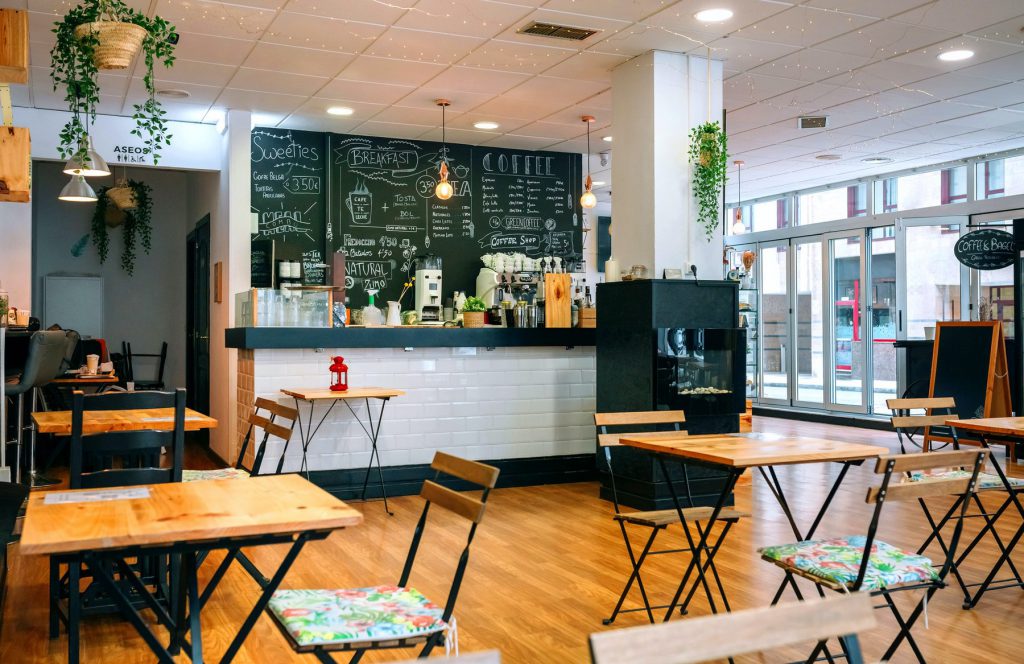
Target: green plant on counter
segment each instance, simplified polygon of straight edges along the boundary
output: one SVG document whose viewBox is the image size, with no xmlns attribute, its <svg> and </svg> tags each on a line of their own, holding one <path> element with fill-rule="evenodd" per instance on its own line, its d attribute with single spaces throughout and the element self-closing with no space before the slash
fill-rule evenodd
<svg viewBox="0 0 1024 664">
<path fill-rule="evenodd" d="M 111 212 L 123 214 L 123 245 L 121 257 L 121 268 L 131 276 L 134 272 L 136 253 L 136 243 L 140 241 L 144 252 L 148 255 L 151 249 L 151 239 L 152 189 L 147 183 L 129 179 L 127 186 L 131 188 L 134 195 L 135 207 L 121 211 L 112 208 L 112 202 L 106 193 L 112 187 L 105 187 L 97 190 L 97 200 L 91 224 L 91 233 L 92 243 L 96 247 L 101 264 L 106 262 L 109 251 L 109 217 Z"/>
<path fill-rule="evenodd" d="M 484 312 L 487 308 L 485 303 L 481 298 L 470 296 L 466 298 L 462 311 L 464 312 Z"/>
<path fill-rule="evenodd" d="M 95 121 L 100 92 L 98 77 L 99 71 L 95 57 L 101 40 L 97 32 L 88 30 L 76 35 L 76 28 L 85 24 L 103 21 L 135 24 L 146 31 L 141 48 L 145 63 L 143 78 L 147 99 L 134 105 L 133 118 L 137 124 L 131 133 L 142 139 L 146 149 L 152 156 L 154 165 L 158 163 L 160 148 L 169 144 L 171 138 L 164 117 L 166 113 L 156 98 L 154 66 L 158 60 L 167 68 L 174 63 L 174 26 L 159 16 L 150 17 L 133 9 L 120 0 L 83 0 L 54 24 L 56 42 L 51 51 L 51 76 L 54 91 L 63 86 L 71 118 L 60 132 L 58 149 L 64 160 L 74 156 L 84 158 L 86 150 L 86 125 L 89 120 Z"/>
<path fill-rule="evenodd" d="M 708 122 L 691 129 L 690 136 L 689 160 L 693 168 L 692 185 L 698 208 L 697 222 L 703 225 L 708 241 L 712 239 L 719 223 L 719 206 L 723 188 L 727 179 L 727 139 L 718 122 Z"/>
</svg>

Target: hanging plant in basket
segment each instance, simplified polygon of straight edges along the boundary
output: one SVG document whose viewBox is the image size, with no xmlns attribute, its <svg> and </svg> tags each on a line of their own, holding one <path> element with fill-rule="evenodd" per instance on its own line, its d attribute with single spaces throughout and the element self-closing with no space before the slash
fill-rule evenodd
<svg viewBox="0 0 1024 664">
<path fill-rule="evenodd" d="M 137 126 L 130 132 L 142 139 L 147 150 L 157 165 L 161 147 L 168 145 L 171 138 L 164 119 L 165 113 L 155 95 L 154 65 L 159 61 L 167 68 L 174 63 L 175 26 L 158 16 L 151 18 L 133 9 L 120 0 L 83 0 L 55 24 L 56 43 L 51 51 L 51 77 L 55 91 L 63 87 L 67 104 L 72 117 L 61 131 L 59 149 L 62 159 L 77 155 L 83 157 L 86 150 L 86 121 L 95 120 L 100 91 L 98 80 L 99 70 L 127 69 L 141 49 L 145 59 L 144 83 L 148 99 L 135 105 L 133 116 Z"/>
<path fill-rule="evenodd" d="M 109 251 L 109 239 L 108 229 L 121 225 L 123 232 L 123 245 L 121 257 L 121 266 L 130 276 L 134 272 L 136 253 L 136 243 L 140 241 L 144 252 L 148 255 L 151 249 L 151 221 L 152 203 L 150 186 L 140 181 L 130 180 L 126 183 L 122 182 L 115 187 L 106 187 L 99 190 L 91 226 L 92 243 L 96 247 L 101 264 L 106 262 Z M 110 193 L 116 189 L 130 189 L 134 207 L 122 209 L 116 199 L 124 202 L 126 199 L 115 192 L 113 198 Z"/>
<path fill-rule="evenodd" d="M 727 139 L 718 122 L 710 122 L 698 126 L 691 130 L 690 137 L 689 159 L 693 169 L 692 186 L 698 209 L 697 221 L 704 226 L 707 238 L 711 240 L 719 223 L 720 211 L 719 207 L 722 191 L 727 179 Z"/>
</svg>

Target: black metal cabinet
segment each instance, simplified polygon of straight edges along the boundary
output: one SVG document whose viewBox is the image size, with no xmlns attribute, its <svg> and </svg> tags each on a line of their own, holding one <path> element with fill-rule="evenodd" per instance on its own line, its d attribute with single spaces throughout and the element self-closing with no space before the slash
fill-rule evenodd
<svg viewBox="0 0 1024 664">
<path fill-rule="evenodd" d="M 740 415 L 744 410 L 746 335 L 738 320 L 738 285 L 733 281 L 645 280 L 598 285 L 597 364 L 596 406 L 599 412 L 683 409 L 687 415 L 687 430 L 692 434 L 738 432 Z M 639 509 L 658 509 L 671 507 L 670 494 L 658 467 L 649 454 L 626 448 L 616 448 L 612 454 L 621 502 Z M 695 466 L 688 469 L 695 504 L 712 504 L 720 489 L 719 472 Z M 611 483 L 604 472 L 602 495 L 608 497 Z M 677 463 L 670 463 L 671 472 L 682 472 Z M 599 472 L 604 470 L 603 460 L 598 461 Z"/>
</svg>

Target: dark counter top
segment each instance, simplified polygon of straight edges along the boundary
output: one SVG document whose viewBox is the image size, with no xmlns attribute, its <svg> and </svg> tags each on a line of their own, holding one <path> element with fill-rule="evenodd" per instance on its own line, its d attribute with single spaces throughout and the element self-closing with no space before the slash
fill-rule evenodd
<svg viewBox="0 0 1024 664">
<path fill-rule="evenodd" d="M 244 349 L 363 348 L 448 347 L 491 347 L 556 346 L 567 347 L 595 345 L 596 330 L 579 328 L 523 329 L 485 328 L 466 329 L 462 328 L 411 327 L 337 328 L 262 328 L 247 327 L 226 329 L 226 347 Z"/>
</svg>

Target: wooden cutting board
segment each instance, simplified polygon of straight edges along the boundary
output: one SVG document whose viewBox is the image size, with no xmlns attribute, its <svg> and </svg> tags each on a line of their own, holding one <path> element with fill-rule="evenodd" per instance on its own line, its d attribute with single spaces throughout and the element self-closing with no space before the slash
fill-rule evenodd
<svg viewBox="0 0 1024 664">
<path fill-rule="evenodd" d="M 548 274 L 544 276 L 545 282 L 545 328 L 571 328 L 571 276 L 567 274 Z"/>
</svg>

